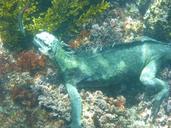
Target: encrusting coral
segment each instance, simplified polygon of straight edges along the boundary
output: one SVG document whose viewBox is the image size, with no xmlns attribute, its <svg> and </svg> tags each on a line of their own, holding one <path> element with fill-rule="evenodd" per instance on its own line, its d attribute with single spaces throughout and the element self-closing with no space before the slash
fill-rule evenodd
<svg viewBox="0 0 171 128">
<path fill-rule="evenodd" d="M 146 28 L 146 33 L 151 36 L 156 38 L 157 39 L 167 41 L 169 41 L 170 37 L 171 25 L 170 20 L 171 22 L 170 11 L 171 5 L 171 1 L 169 0 L 154 0 L 150 5 L 147 11 L 144 16 L 145 23 L 147 30 Z"/>
</svg>

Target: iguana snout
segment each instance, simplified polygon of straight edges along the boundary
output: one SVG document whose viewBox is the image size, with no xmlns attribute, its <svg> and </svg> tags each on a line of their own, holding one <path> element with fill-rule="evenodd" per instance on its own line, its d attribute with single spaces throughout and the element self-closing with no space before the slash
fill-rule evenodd
<svg viewBox="0 0 171 128">
<path fill-rule="evenodd" d="M 49 55 L 49 51 L 53 50 L 52 49 L 53 42 L 55 41 L 55 37 L 52 35 L 46 32 L 42 32 L 40 33 L 35 35 L 34 40 L 33 38 L 33 43 L 37 46 L 39 51 L 44 54 L 47 55 Z"/>
</svg>

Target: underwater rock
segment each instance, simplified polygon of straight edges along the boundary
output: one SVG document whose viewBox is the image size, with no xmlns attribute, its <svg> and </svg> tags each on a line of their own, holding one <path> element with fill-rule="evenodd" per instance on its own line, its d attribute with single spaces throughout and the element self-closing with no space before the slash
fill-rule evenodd
<svg viewBox="0 0 171 128">
<path fill-rule="evenodd" d="M 42 80 L 41 81 L 41 77 L 35 80 L 35 85 L 32 86 L 32 90 L 39 92 L 38 100 L 40 108 L 45 108 L 49 113 L 49 117 L 51 118 L 62 119 L 66 121 L 70 121 L 70 112 L 71 110 L 69 101 L 68 96 L 65 89 L 63 85 L 60 85 L 58 86 L 50 84 Z"/>
<path fill-rule="evenodd" d="M 7 73 L 13 71 L 13 65 L 15 61 L 12 55 L 8 53 L 10 52 L 4 48 L 1 42 L 0 44 L 0 76 L 2 80 L 3 78 L 2 77 L 6 76 Z"/>
<path fill-rule="evenodd" d="M 127 43 L 132 41 L 136 38 L 142 36 L 145 28 L 144 21 L 143 22 L 142 17 L 140 14 L 137 6 L 133 3 L 126 4 L 124 7 L 118 6 L 118 4 L 114 2 L 109 10 L 97 18 L 95 18 L 91 25 L 87 26 L 87 30 L 85 26 L 83 30 L 88 32 L 84 34 L 83 38 L 80 38 L 81 32 L 75 39 L 70 41 L 72 47 L 76 48 L 76 51 L 87 50 L 89 50 L 93 52 L 99 51 L 106 47 L 112 47 L 117 44 L 123 43 Z"/>
<path fill-rule="evenodd" d="M 151 126 L 167 126 L 169 121 L 165 119 L 169 117 L 165 114 L 163 107 L 163 105 L 159 113 L 160 113 L 158 117 L 157 118 L 157 122 L 151 125 L 150 117 L 149 116 L 151 113 L 151 108 L 149 107 L 151 103 L 145 101 L 141 98 L 142 101 L 137 105 L 132 105 L 132 107 L 128 108 L 126 104 L 126 98 L 122 96 L 114 97 L 109 97 L 103 92 L 99 90 L 93 91 L 82 89 L 79 91 L 82 98 L 82 104 L 83 109 L 82 122 L 83 128 L 118 128 L 124 128 L 122 127 L 131 128 L 137 128 L 137 126 L 144 128 L 147 128 Z M 41 75 L 40 77 L 35 79 L 35 83 L 32 87 L 33 90 L 39 94 L 38 100 L 39 104 L 39 106 L 48 112 L 48 118 L 55 120 L 55 122 L 61 120 L 63 121 L 62 127 L 66 126 L 69 124 L 67 123 L 71 121 L 71 115 L 70 117 L 71 111 L 70 104 L 67 93 L 64 86 L 62 85 L 54 85 L 50 83 L 47 82 L 46 79 L 41 79 Z M 57 123 L 56 126 L 58 126 Z"/>
<path fill-rule="evenodd" d="M 160 72 L 160 77 L 165 80 L 167 81 L 170 86 L 169 91 L 170 89 L 169 93 L 170 91 L 169 95 L 171 98 L 171 65 L 169 64 L 167 64 L 165 68 Z"/>
<path fill-rule="evenodd" d="M 13 71 L 15 72 L 8 73 L 8 78 L 10 79 L 9 83 L 8 83 L 10 87 L 15 87 L 13 86 L 20 87 L 28 87 L 33 84 L 33 78 L 31 77 L 29 72 L 25 72 L 19 73 L 21 72 L 17 72 Z"/>
<path fill-rule="evenodd" d="M 154 37 L 159 40 L 169 41 L 170 40 L 170 36 L 169 34 L 171 29 L 170 26 L 170 15 L 171 1 L 169 0 L 153 0 L 152 4 L 150 4 L 150 5 L 144 16 L 145 24 L 146 28 L 145 30 L 146 34 L 152 37 Z"/>
<path fill-rule="evenodd" d="M 82 51 L 80 50 L 85 50 L 89 51 L 96 52 L 96 50 L 101 50 L 106 46 L 111 46 L 121 42 L 122 33 L 119 31 L 122 30 L 118 27 L 120 27 L 118 20 L 119 19 L 109 18 L 101 24 L 97 24 L 97 23 L 92 25 L 90 30 L 89 31 L 89 35 L 86 36 L 88 37 L 81 40 L 79 40 L 81 45 L 80 44 L 80 48 L 76 49 L 77 50 Z"/>
<path fill-rule="evenodd" d="M 153 2 L 153 0 L 136 0 L 135 2 L 140 14 L 143 16 L 146 12 L 149 7 Z"/>
<path fill-rule="evenodd" d="M 166 110 L 168 114 L 171 114 L 171 96 L 167 103 L 167 106 Z"/>
</svg>

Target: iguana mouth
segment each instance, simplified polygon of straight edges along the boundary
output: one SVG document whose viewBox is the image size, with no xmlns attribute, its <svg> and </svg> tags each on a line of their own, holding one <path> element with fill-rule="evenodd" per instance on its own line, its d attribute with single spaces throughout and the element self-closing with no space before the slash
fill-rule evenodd
<svg viewBox="0 0 171 128">
<path fill-rule="evenodd" d="M 43 48 L 48 48 L 52 46 L 52 43 L 55 39 L 55 37 L 46 32 L 42 32 L 40 33 L 35 35 L 34 40 L 33 38 L 33 43 L 37 46 Z"/>
<path fill-rule="evenodd" d="M 40 39 L 36 37 L 34 37 L 33 43 L 39 48 L 47 47 L 44 42 L 45 41 L 43 41 Z"/>
<path fill-rule="evenodd" d="M 47 54 L 50 49 L 46 43 L 42 40 L 39 38 L 38 38 L 35 36 L 33 40 L 33 42 L 37 47 L 40 52 L 46 55 L 47 55 Z"/>
</svg>

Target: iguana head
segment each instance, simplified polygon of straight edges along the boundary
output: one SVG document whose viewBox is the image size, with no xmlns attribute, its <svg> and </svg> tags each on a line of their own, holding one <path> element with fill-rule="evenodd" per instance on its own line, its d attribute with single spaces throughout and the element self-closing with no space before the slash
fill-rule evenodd
<svg viewBox="0 0 171 128">
<path fill-rule="evenodd" d="M 37 46 L 39 51 L 44 54 L 50 57 L 50 58 L 53 57 L 56 52 L 57 48 L 57 45 L 60 45 L 60 43 L 58 39 L 53 35 L 47 32 L 43 32 L 36 34 L 33 40 L 33 43 Z"/>
</svg>

